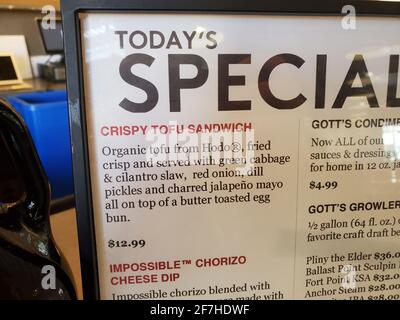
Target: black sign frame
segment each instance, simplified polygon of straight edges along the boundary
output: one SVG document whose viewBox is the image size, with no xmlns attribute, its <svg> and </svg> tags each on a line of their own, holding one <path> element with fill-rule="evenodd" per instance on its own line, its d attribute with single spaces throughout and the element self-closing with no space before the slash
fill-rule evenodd
<svg viewBox="0 0 400 320">
<path fill-rule="evenodd" d="M 295 1 L 291 0 L 270 0 L 266 1 L 254 0 L 131 0 L 61 0 L 61 5 L 64 35 L 64 46 L 66 65 L 69 114 L 73 160 L 75 196 L 77 216 L 83 291 L 84 299 L 100 299 L 96 245 L 92 200 L 85 104 L 84 97 L 81 39 L 79 13 L 88 12 L 112 12 L 116 14 L 123 12 L 164 13 L 198 13 L 278 15 L 342 15 L 342 8 L 346 5 L 353 5 L 358 16 L 377 16 L 400 17 L 400 2 L 365 0 L 352 1 L 314 0 Z"/>
</svg>

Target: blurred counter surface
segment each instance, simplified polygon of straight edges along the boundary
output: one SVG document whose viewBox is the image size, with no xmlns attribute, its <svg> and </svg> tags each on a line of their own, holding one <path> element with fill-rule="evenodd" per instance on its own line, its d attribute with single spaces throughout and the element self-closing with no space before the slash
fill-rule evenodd
<svg viewBox="0 0 400 320">
<path fill-rule="evenodd" d="M 29 89 L 13 90 L 0 90 L 0 99 L 4 99 L 8 96 L 10 96 L 27 92 L 47 91 L 50 90 L 59 90 L 66 89 L 66 87 L 65 82 L 61 82 L 57 83 L 48 81 L 43 79 L 31 79 L 27 80 L 24 80 L 24 83 L 28 84 L 32 86 L 33 87 Z"/>
<path fill-rule="evenodd" d="M 64 255 L 70 266 L 76 287 L 78 299 L 82 299 L 82 289 L 81 274 L 79 250 L 78 245 L 78 241 L 76 217 L 76 212 L 74 208 L 68 210 L 60 212 L 56 214 L 51 215 L 50 219 L 51 223 L 52 231 L 55 241 L 60 249 Z"/>
</svg>

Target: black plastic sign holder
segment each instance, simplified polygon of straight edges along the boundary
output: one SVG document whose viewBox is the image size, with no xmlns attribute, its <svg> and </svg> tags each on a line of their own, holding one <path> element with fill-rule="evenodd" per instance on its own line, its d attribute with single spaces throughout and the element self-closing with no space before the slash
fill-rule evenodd
<svg viewBox="0 0 400 320">
<path fill-rule="evenodd" d="M 337 16 L 342 15 L 342 8 L 346 5 L 354 6 L 358 16 L 377 16 L 398 17 L 400 13 L 400 2 L 378 1 L 359 1 L 305 0 L 301 1 L 285 0 L 271 0 L 265 1 L 253 0 L 129 0 L 61 0 L 67 81 L 69 116 L 73 156 L 74 182 L 82 278 L 84 299 L 100 299 L 94 222 L 88 150 L 88 136 L 86 122 L 86 112 L 84 98 L 80 20 L 78 14 L 86 12 L 107 12 L 117 15 L 128 12 L 142 13 L 178 13 L 182 14 L 195 13 L 215 13 L 223 15 L 244 14 L 268 15 Z"/>
</svg>

